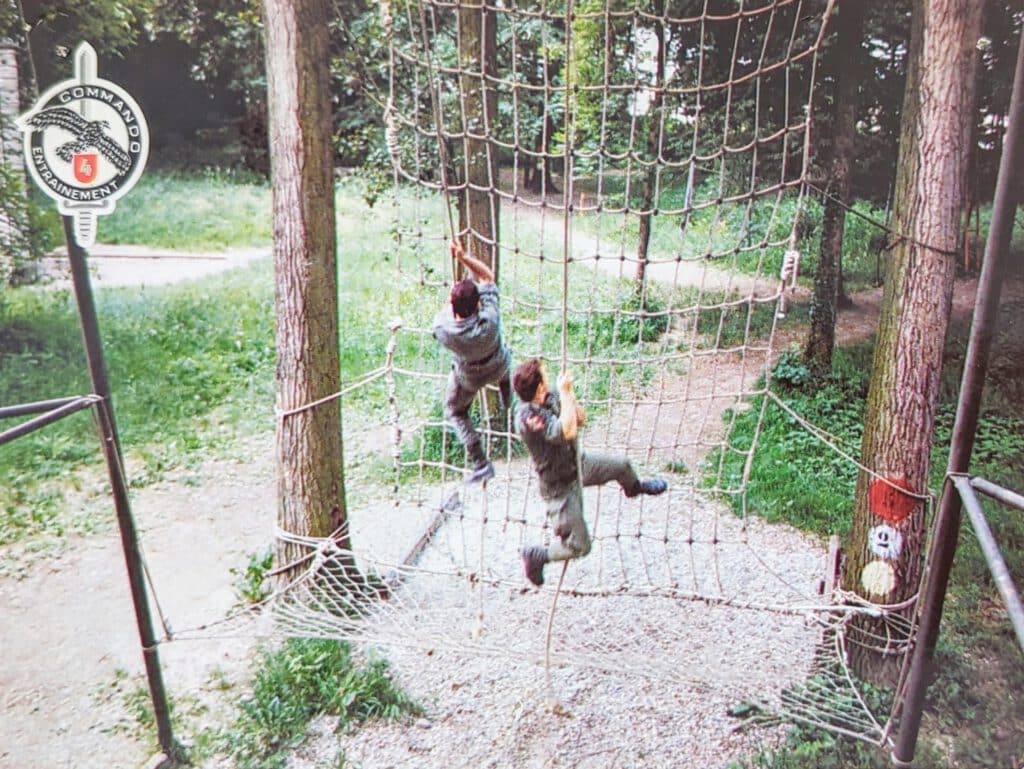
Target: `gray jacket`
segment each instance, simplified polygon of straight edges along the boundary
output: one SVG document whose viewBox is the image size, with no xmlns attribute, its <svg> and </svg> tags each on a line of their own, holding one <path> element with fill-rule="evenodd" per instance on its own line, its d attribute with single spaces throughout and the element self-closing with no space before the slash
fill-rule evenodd
<svg viewBox="0 0 1024 769">
<path fill-rule="evenodd" d="M 516 429 L 529 450 L 539 481 L 540 494 L 545 499 L 559 498 L 565 495 L 578 480 L 576 442 L 564 437 L 559 419 L 560 411 L 560 402 L 556 392 L 550 391 L 542 406 L 523 402 L 516 411 Z M 541 430 L 531 430 L 526 423 L 528 418 L 534 415 L 541 416 L 545 424 Z"/>
<path fill-rule="evenodd" d="M 498 288 L 495 283 L 479 283 L 480 307 L 475 314 L 467 318 L 456 318 L 449 302 L 438 312 L 434 322 L 433 335 L 446 348 L 452 352 L 456 373 L 471 380 L 486 380 L 492 378 L 498 371 L 509 368 L 510 353 L 502 338 Z"/>
</svg>

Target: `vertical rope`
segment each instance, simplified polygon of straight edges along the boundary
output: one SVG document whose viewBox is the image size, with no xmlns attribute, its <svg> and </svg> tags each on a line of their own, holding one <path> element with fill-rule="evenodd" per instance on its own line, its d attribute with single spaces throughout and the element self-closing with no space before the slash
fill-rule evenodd
<svg viewBox="0 0 1024 769">
<path fill-rule="evenodd" d="M 561 328 L 561 369 L 563 373 L 567 370 L 568 350 L 568 272 L 571 255 L 571 220 L 573 204 L 573 174 L 572 95 L 573 71 L 572 29 L 574 10 L 573 0 L 566 0 L 565 23 L 565 62 L 564 113 L 563 117 L 564 127 L 563 160 L 564 165 L 563 202 L 563 242 Z"/>
<path fill-rule="evenodd" d="M 451 209 L 450 192 L 447 175 L 447 171 L 449 160 L 444 136 L 440 106 L 440 97 L 436 91 L 440 87 L 439 76 L 435 71 L 427 28 L 426 0 L 419 3 L 420 17 L 420 39 L 427 67 L 428 84 L 432 113 L 438 145 L 438 154 L 440 169 L 440 182 L 445 204 L 450 237 L 454 239 L 457 233 Z"/>
<path fill-rule="evenodd" d="M 401 447 L 402 433 L 394 373 L 394 357 L 397 346 L 397 333 L 402 325 L 401 320 L 394 320 L 389 326 L 390 336 L 386 350 L 385 367 L 385 375 L 386 389 L 392 427 L 392 458 L 394 473 L 393 493 L 397 495 L 399 490 L 401 467 Z"/>
<path fill-rule="evenodd" d="M 553 597 L 546 628 L 545 657 L 545 683 L 547 692 L 550 694 L 552 689 L 550 670 L 550 661 L 552 641 L 552 635 L 553 623 L 558 600 L 567 570 L 569 561 L 564 559 L 555 592 Z"/>
<path fill-rule="evenodd" d="M 473 640 L 478 640 L 484 634 L 484 620 L 485 616 L 484 607 L 484 579 L 486 543 L 486 535 L 488 519 L 488 505 L 487 480 L 481 484 L 482 508 L 482 514 L 479 527 L 480 533 L 478 548 L 477 580 L 478 590 L 478 608 L 476 622 L 473 629 Z"/>
<path fill-rule="evenodd" d="M 568 369 L 568 300 L 569 280 L 568 273 L 571 243 L 571 223 L 573 192 L 572 152 L 573 148 L 572 121 L 572 46 L 573 0 L 566 0 L 565 23 L 565 84 L 563 160 L 564 164 L 563 204 L 563 241 L 561 323 L 561 371 L 564 375 Z M 569 563 L 567 559 L 563 565 L 553 598 L 546 630 L 545 677 L 548 692 L 551 692 L 550 657 L 553 625 L 557 602 Z M 582 453 L 578 436 L 574 440 L 578 492 L 580 496 L 580 514 L 583 515 Z"/>
</svg>

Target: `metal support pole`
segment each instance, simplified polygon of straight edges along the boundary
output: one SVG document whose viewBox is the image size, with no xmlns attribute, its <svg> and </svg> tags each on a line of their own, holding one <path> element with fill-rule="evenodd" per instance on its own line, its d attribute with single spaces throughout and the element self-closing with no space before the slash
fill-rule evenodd
<svg viewBox="0 0 1024 769">
<path fill-rule="evenodd" d="M 93 396 L 88 396 L 70 400 L 62 405 L 14 427 L 0 433 L 0 446 L 57 421 L 71 414 L 89 407 L 98 402 L 97 398 Z"/>
<path fill-rule="evenodd" d="M 62 407 L 79 399 L 86 396 L 70 396 L 59 398 L 36 402 L 20 404 L 10 406 L 0 407 L 0 419 L 3 419 L 45 412 Z"/>
<path fill-rule="evenodd" d="M 1001 553 L 969 478 L 961 475 L 952 479 L 962 499 L 985 559 L 999 592 L 1002 597 L 1022 651 L 1024 651 L 1024 608 L 1010 572 Z"/>
<path fill-rule="evenodd" d="M 1023 34 L 1019 42 L 1014 81 L 996 187 L 992 215 L 977 292 L 971 332 L 966 355 L 947 471 L 950 475 L 968 472 L 978 420 L 990 349 L 996 326 L 1004 263 L 1011 237 L 1016 203 L 1013 183 L 1024 159 L 1022 124 L 1024 120 L 1024 38 Z M 893 764 L 905 766 L 913 761 L 923 710 L 924 700 L 960 526 L 960 498 L 947 483 L 934 524 L 930 570 L 926 574 L 919 625 L 904 690 L 901 720 L 892 756 Z"/>
<path fill-rule="evenodd" d="M 124 475 L 120 445 L 111 402 L 111 396 L 86 259 L 86 252 L 77 243 L 74 233 L 74 223 L 71 217 L 63 216 L 63 223 L 75 294 L 80 316 L 84 345 L 94 393 L 102 399 L 96 404 L 103 453 L 108 469 L 143 655 L 158 733 L 159 742 L 166 755 L 174 762 L 182 752 L 173 739 L 168 702 L 163 682 L 146 590 L 135 524 L 131 513 L 127 481 Z"/>
<path fill-rule="evenodd" d="M 975 477 L 971 479 L 971 486 L 978 491 L 992 498 L 1009 507 L 1024 511 L 1024 496 L 979 477 Z"/>
</svg>

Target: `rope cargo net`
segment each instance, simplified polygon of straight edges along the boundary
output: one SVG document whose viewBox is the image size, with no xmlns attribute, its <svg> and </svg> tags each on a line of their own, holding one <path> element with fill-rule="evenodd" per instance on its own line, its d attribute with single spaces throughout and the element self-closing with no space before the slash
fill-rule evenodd
<svg viewBox="0 0 1024 769">
<path fill-rule="evenodd" d="M 279 534 L 306 551 L 301 576 L 265 602 L 277 629 L 291 635 L 343 638 L 393 648 L 536 663 L 549 672 L 569 668 L 643 677 L 700 692 L 726 691 L 733 701 L 757 702 L 761 710 L 882 744 L 888 739 L 889 724 L 871 714 L 846 667 L 847 626 L 858 613 L 878 617 L 876 636 L 858 640 L 899 653 L 911 631 L 897 614 L 841 594 L 828 574 L 826 547 L 815 538 L 748 514 L 745 490 L 764 412 L 773 405 L 770 364 L 787 341 L 780 328 L 804 247 L 807 176 L 815 74 L 831 2 L 799 0 L 620 4 L 535 2 L 486 5 L 412 0 L 382 6 L 391 87 L 382 103 L 394 179 L 389 202 L 395 240 L 381 266 L 382 294 L 376 316 L 393 320 L 382 338 L 382 360 L 340 397 L 375 387 L 388 403 L 389 459 L 378 488 L 349 498 L 349 551 L 326 539 Z M 497 472 L 486 484 L 466 485 L 467 458 L 441 414 L 450 358 L 432 336 L 431 322 L 455 277 L 447 243 L 454 235 L 482 260 L 497 258 L 503 330 L 515 363 L 537 355 L 547 359 L 551 374 L 568 369 L 590 418 L 580 437 L 584 450 L 626 454 L 641 475 L 667 478 L 670 490 L 659 497 L 626 498 L 614 484 L 585 490 L 584 510 L 594 545 L 588 556 L 554 567 L 540 590 L 526 584 L 518 549 L 550 539 L 534 471 L 494 391 L 480 396 L 472 412 Z M 728 437 L 737 416 L 752 409 L 759 413 L 753 436 L 741 443 Z M 247 612 L 175 637 L 208 634 L 252 615 Z"/>
</svg>

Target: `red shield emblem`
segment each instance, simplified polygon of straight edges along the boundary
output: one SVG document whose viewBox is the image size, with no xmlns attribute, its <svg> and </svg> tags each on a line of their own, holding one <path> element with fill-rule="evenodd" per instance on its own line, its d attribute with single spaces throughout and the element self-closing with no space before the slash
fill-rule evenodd
<svg viewBox="0 0 1024 769">
<path fill-rule="evenodd" d="M 95 180 L 98 170 L 98 153 L 78 153 L 73 156 L 73 169 L 75 178 L 79 183 L 88 184 Z"/>
</svg>

